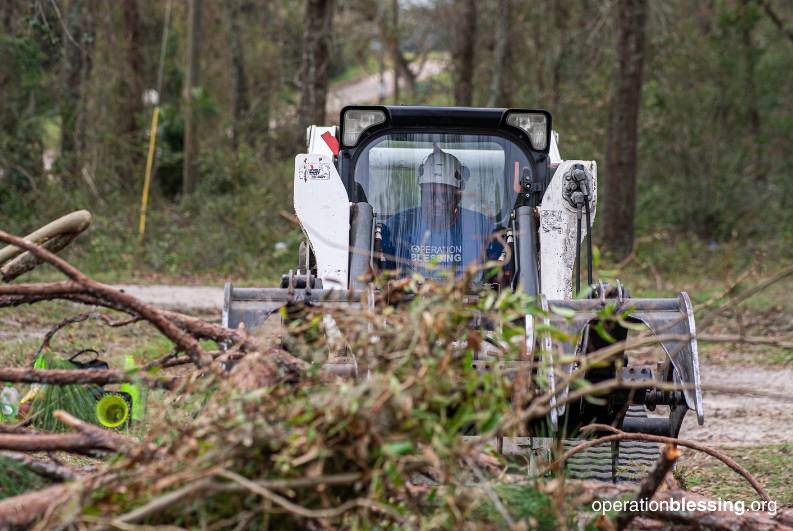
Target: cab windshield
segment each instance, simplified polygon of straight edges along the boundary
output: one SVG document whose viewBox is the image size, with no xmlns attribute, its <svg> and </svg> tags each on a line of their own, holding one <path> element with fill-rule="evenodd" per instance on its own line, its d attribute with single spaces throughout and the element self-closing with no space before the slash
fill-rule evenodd
<svg viewBox="0 0 793 531">
<path fill-rule="evenodd" d="M 444 133 L 395 133 L 380 137 L 365 147 L 358 157 L 355 169 L 355 179 L 373 208 L 378 226 L 384 268 L 397 270 L 403 273 L 417 272 L 432 278 L 460 274 L 465 268 L 501 258 L 503 251 L 503 239 L 497 234 L 506 227 L 519 190 L 520 175 L 530 165 L 525 153 L 508 139 L 493 135 L 468 135 Z"/>
</svg>

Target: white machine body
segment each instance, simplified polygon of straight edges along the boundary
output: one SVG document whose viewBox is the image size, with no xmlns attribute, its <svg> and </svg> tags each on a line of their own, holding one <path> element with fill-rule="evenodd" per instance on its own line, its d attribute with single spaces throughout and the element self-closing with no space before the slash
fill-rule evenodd
<svg viewBox="0 0 793 531">
<path fill-rule="evenodd" d="M 564 300 L 574 298 L 572 275 L 578 243 L 576 237 L 576 230 L 577 215 L 576 210 L 563 196 L 563 176 L 571 170 L 575 164 L 582 164 L 591 176 L 592 197 L 590 205 L 592 222 L 594 223 L 597 198 L 597 165 L 595 161 L 567 160 L 559 164 L 546 190 L 539 208 L 539 252 L 540 292 L 549 300 Z M 582 223 L 581 233 L 582 241 L 587 235 L 586 223 Z"/>
<path fill-rule="evenodd" d="M 327 132 L 336 137 L 336 127 L 323 127 L 311 126 L 308 131 L 309 153 L 297 155 L 295 162 L 294 185 L 294 209 L 306 237 L 316 258 L 317 274 L 325 288 L 348 289 L 348 266 L 350 238 L 350 205 L 347 193 L 333 162 L 333 153 L 329 145 L 322 139 L 322 135 Z"/>
</svg>

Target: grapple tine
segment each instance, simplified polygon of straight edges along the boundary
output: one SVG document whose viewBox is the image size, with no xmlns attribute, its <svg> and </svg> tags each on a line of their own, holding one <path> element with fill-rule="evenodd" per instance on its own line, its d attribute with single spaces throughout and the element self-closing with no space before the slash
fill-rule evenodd
<svg viewBox="0 0 793 531">
<path fill-rule="evenodd" d="M 618 312 L 627 314 L 629 320 L 642 323 L 659 339 L 658 343 L 662 347 L 674 369 L 673 374 L 674 383 L 684 386 L 683 390 L 686 406 L 696 412 L 699 424 L 704 424 L 704 414 L 702 402 L 700 369 L 693 309 L 690 298 L 686 292 L 680 292 L 677 298 L 661 299 L 590 299 L 555 301 L 549 301 L 551 324 L 577 339 L 559 346 L 566 355 L 580 355 L 578 339 L 590 323 L 599 319 L 598 313 L 603 309 L 612 305 Z M 576 312 L 572 318 L 568 318 L 558 313 L 554 313 L 553 308 L 560 308 Z"/>
</svg>

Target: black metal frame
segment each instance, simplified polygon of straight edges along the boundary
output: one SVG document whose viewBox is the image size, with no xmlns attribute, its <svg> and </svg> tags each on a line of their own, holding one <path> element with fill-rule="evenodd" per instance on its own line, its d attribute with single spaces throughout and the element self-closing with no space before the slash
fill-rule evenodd
<svg viewBox="0 0 793 531">
<path fill-rule="evenodd" d="M 543 191 L 551 178 L 549 154 L 552 119 L 550 112 L 540 109 L 512 108 L 508 109 L 500 108 L 496 109 L 459 107 L 401 106 L 346 106 L 341 110 L 339 139 L 344 139 L 344 113 L 349 110 L 382 110 L 386 116 L 386 121 L 363 131 L 355 145 L 347 146 L 342 143 L 336 162 L 337 169 L 350 199 L 353 203 L 367 200 L 359 192 L 354 174 L 356 164 L 361 152 L 379 137 L 396 132 L 417 133 L 457 133 L 469 135 L 483 134 L 501 137 L 514 143 L 520 148 L 531 162 L 534 179 Z M 527 134 L 523 130 L 506 124 L 507 114 L 522 112 L 544 114 L 547 119 L 547 129 L 548 145 L 542 150 L 534 149 Z"/>
</svg>

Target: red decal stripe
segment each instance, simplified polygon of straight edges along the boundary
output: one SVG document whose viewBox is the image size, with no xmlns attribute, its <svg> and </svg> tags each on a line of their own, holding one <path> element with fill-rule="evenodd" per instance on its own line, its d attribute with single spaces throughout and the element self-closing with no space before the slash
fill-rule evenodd
<svg viewBox="0 0 793 531">
<path fill-rule="evenodd" d="M 339 143 L 335 137 L 328 131 L 327 131 L 320 136 L 325 142 L 332 152 L 334 156 L 337 156 L 339 152 Z"/>
</svg>

